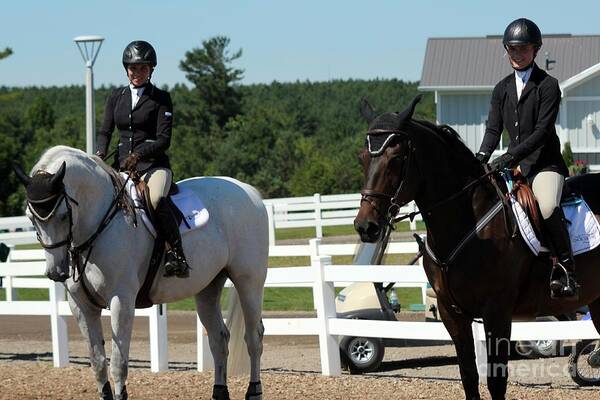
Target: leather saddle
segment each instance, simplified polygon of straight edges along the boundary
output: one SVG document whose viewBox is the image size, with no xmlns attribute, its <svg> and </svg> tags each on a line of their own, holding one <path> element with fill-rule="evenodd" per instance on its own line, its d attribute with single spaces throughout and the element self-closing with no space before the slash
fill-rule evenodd
<svg viewBox="0 0 600 400">
<path fill-rule="evenodd" d="M 541 214 L 538 203 L 534 196 L 533 191 L 526 178 L 515 168 L 512 172 L 513 186 L 511 191 L 530 220 L 538 238 L 543 238 L 543 231 L 541 219 Z"/>
<path fill-rule="evenodd" d="M 155 211 L 152 206 L 149 200 L 149 189 L 146 181 L 140 179 L 135 182 L 135 186 L 138 193 L 140 197 L 140 200 L 152 223 L 156 227 L 157 225 L 155 215 Z M 168 203 L 176 218 L 178 225 L 183 221 L 187 224 L 183 215 L 179 209 L 174 203 L 170 197 L 180 192 L 175 182 L 171 182 L 171 184 L 168 195 Z"/>
<path fill-rule="evenodd" d="M 156 230 L 158 234 L 155 240 L 147 273 L 143 283 L 136 297 L 136 308 L 146 308 L 150 307 L 154 304 L 149 297 L 149 293 L 161 263 L 164 257 L 166 243 L 159 229 Z M 136 189 L 139 195 L 142 206 L 146 211 L 153 225 L 158 227 L 154 210 L 149 200 L 149 189 L 146 182 L 142 178 L 135 181 Z M 187 222 L 181 212 L 173 202 L 171 196 L 180 192 L 175 182 L 172 182 L 167 199 L 179 226 L 182 221 L 187 224 Z"/>
</svg>

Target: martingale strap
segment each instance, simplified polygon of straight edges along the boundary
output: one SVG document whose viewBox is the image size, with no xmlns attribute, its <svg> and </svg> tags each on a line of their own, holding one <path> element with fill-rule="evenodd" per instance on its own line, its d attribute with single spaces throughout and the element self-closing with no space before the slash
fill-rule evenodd
<svg viewBox="0 0 600 400">
<path fill-rule="evenodd" d="M 490 209 L 486 213 L 476 224 L 474 228 L 469 231 L 461 240 L 449 255 L 445 261 L 440 261 L 440 259 L 436 257 L 432 250 L 427 243 L 427 239 L 425 242 L 426 249 L 431 258 L 439 265 L 447 269 L 470 241 L 504 208 L 503 200 L 500 200 Z"/>
<path fill-rule="evenodd" d="M 479 219 L 474 228 L 469 231 L 452 251 L 446 260 L 440 260 L 435 254 L 429 245 L 427 238 L 423 241 L 416 233 L 414 236 L 418 243 L 421 252 L 426 252 L 435 264 L 439 266 L 442 272 L 442 276 L 443 284 L 446 286 L 452 309 L 458 314 L 466 315 L 465 311 L 460 307 L 449 285 L 449 274 L 450 270 L 449 266 L 456 258 L 471 240 L 504 208 L 504 202 L 500 200 L 490 209 L 489 209 L 483 217 Z M 470 320 L 475 320 L 474 318 L 469 316 Z"/>
</svg>

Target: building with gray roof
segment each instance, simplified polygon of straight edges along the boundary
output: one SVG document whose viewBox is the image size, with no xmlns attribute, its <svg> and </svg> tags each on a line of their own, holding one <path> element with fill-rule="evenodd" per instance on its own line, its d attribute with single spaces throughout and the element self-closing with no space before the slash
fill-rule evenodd
<svg viewBox="0 0 600 400">
<path fill-rule="evenodd" d="M 502 36 L 489 36 L 469 38 L 429 38 L 427 45 L 419 90 L 434 92 L 438 123 L 448 124 L 458 131 L 471 150 L 477 151 L 483 137 L 493 87 L 504 77 L 513 72 L 502 44 Z M 561 35 L 543 35 L 543 45 L 536 58 L 536 63 L 559 81 L 563 97 L 556 125 L 562 144 L 570 142 L 575 159 L 585 160 L 595 169 L 600 168 L 600 35 Z M 508 138 L 503 138 L 496 154 L 503 153 L 508 143 Z"/>
</svg>

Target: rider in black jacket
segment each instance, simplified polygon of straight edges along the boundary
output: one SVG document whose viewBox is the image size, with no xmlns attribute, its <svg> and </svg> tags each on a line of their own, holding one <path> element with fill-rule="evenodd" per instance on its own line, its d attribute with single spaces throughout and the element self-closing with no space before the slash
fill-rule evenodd
<svg viewBox="0 0 600 400">
<path fill-rule="evenodd" d="M 184 255 L 177 221 L 170 208 L 167 199 L 172 180 L 172 173 L 166 152 L 170 145 L 172 130 L 173 109 L 170 94 L 154 86 L 150 81 L 151 75 L 157 64 L 156 51 L 147 41 L 133 41 L 124 49 L 122 62 L 131 84 L 113 91 L 106 101 L 103 124 L 97 135 L 97 155 L 104 159 L 115 127 L 119 130 L 119 141 L 117 155 L 117 162 L 120 170 L 138 173 L 147 184 L 150 197 L 149 201 L 160 229 L 167 242 L 167 252 L 165 262 L 165 276 L 189 277 L 189 268 Z"/>
<path fill-rule="evenodd" d="M 536 23 L 522 17 L 510 23 L 504 32 L 503 41 L 511 65 L 515 71 L 499 82 L 493 90 L 490 109 L 485 134 L 477 158 L 482 162 L 487 162 L 500 140 L 504 128 L 508 131 L 510 142 L 507 152 L 491 162 L 494 169 L 512 168 L 518 166 L 523 174 L 529 181 L 540 208 L 553 256 L 557 258 L 557 268 L 551 280 L 551 292 L 554 297 L 577 297 L 578 285 L 575 278 L 575 266 L 568 232 L 564 215 L 560 206 L 560 200 L 565 178 L 569 173 L 561 154 L 560 143 L 555 128 L 561 97 L 558 81 L 537 66 L 534 61 L 536 55 L 542 45 L 542 35 Z"/>
</svg>

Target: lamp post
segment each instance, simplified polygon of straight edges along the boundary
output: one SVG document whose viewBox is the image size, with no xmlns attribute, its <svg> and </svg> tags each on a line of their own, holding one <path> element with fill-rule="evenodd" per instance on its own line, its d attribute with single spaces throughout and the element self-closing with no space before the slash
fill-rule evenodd
<svg viewBox="0 0 600 400">
<path fill-rule="evenodd" d="M 73 39 L 76 44 L 85 63 L 86 67 L 86 150 L 89 155 L 95 153 L 95 115 L 93 83 L 93 67 L 101 47 L 104 38 L 96 35 L 88 35 L 84 36 L 78 36 Z"/>
</svg>

